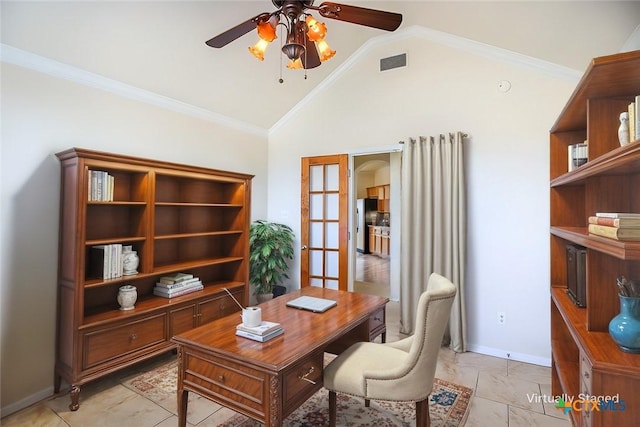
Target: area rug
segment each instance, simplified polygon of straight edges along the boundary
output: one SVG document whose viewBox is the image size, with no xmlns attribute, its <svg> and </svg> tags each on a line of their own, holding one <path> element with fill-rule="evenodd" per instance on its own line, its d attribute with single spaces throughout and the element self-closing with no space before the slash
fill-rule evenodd
<svg viewBox="0 0 640 427">
<path fill-rule="evenodd" d="M 337 394 L 337 425 L 342 426 L 415 426 L 415 404 L 401 402 L 371 401 L 370 407 L 366 408 L 362 399 L 342 394 Z M 436 378 L 429 403 L 431 427 L 463 427 L 467 416 L 472 390 L 473 389 Z M 173 361 L 124 382 L 124 385 L 151 400 L 157 402 L 174 397 L 177 385 L 177 363 Z M 284 420 L 283 425 L 289 427 L 314 427 L 327 426 L 329 418 L 328 409 L 328 392 L 324 387 Z M 241 414 L 234 414 L 219 426 L 228 427 L 257 427 L 261 424 Z"/>
</svg>

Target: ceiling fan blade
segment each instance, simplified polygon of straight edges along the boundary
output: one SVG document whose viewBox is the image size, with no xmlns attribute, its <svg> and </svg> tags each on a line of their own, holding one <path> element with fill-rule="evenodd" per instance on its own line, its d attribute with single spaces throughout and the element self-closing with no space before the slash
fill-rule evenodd
<svg viewBox="0 0 640 427">
<path fill-rule="evenodd" d="M 240 37 L 246 34 L 256 28 L 257 23 L 263 19 L 267 19 L 271 15 L 268 13 L 262 13 L 214 37 L 206 42 L 207 45 L 214 48 L 221 48 Z"/>
<path fill-rule="evenodd" d="M 305 48 L 305 53 L 301 57 L 302 64 L 304 69 L 310 69 L 315 68 L 321 65 L 321 63 L 317 49 L 315 43 L 307 38 Z"/>
<path fill-rule="evenodd" d="M 317 8 L 321 16 L 328 18 L 352 23 L 375 28 L 391 31 L 396 30 L 400 25 L 402 21 L 402 15 L 397 13 L 383 11 L 360 7 L 328 2 L 324 2 Z"/>
</svg>

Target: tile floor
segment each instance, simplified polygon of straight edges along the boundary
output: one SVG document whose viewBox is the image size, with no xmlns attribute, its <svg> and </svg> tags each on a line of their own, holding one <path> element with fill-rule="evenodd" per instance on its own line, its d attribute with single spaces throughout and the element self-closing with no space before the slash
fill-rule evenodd
<svg viewBox="0 0 640 427">
<path fill-rule="evenodd" d="M 550 368 L 473 353 L 457 354 L 443 347 L 440 353 L 436 377 L 468 386 L 474 390 L 466 426 L 517 427 L 521 426 L 560 427 L 570 426 L 568 419 L 551 404 L 535 403 L 535 396 L 550 395 Z M 80 396 L 81 408 L 75 412 L 68 411 L 69 397 L 64 394 L 50 398 L 0 420 L 2 427 L 32 426 L 49 427 L 77 426 L 82 427 L 114 426 L 121 427 L 165 427 L 177 425 L 176 399 L 155 403 L 123 385 L 125 381 L 175 356 L 168 354 L 148 363 L 142 364 L 85 386 Z M 214 427 L 220 418 L 228 410 L 191 393 L 188 418 L 189 426 Z M 398 303 L 390 302 L 387 309 L 388 342 L 401 338 L 398 332 L 399 318 Z"/>
</svg>

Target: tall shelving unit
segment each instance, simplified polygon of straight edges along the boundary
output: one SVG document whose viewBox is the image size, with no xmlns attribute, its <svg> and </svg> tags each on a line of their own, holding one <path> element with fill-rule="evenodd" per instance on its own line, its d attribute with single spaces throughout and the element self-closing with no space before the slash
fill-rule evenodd
<svg viewBox="0 0 640 427">
<path fill-rule="evenodd" d="M 552 395 L 579 399 L 585 396 L 618 396 L 623 403 L 599 410 L 578 404 L 569 413 L 574 426 L 637 426 L 640 417 L 640 355 L 623 352 L 611 338 L 608 332 L 609 321 L 620 312 L 616 277 L 640 278 L 640 242 L 624 242 L 591 235 L 587 231 L 588 217 L 598 212 L 640 212 L 640 140 L 621 147 L 618 140 L 619 115 L 640 93 L 640 51 L 594 58 L 550 132 L 550 253 L 552 367 Z M 567 281 L 566 244 L 577 244 L 587 248 L 586 286 L 587 308 L 576 307 L 566 293 Z M 587 140 L 588 144 L 588 163 L 568 173 L 568 146 Z"/>
<path fill-rule="evenodd" d="M 249 299 L 248 275 L 251 175 L 73 148 L 57 154 L 62 170 L 58 288 L 58 311 L 55 390 L 59 391 L 63 378 L 70 386 L 71 410 L 78 410 L 80 386 L 120 369 L 175 348 L 170 340 L 172 336 L 240 310 L 225 290 L 226 287 L 245 306 Z M 110 244 L 131 245 L 139 257 L 138 274 L 110 279 L 97 278 L 91 267 L 91 247 Z M 178 272 L 192 273 L 202 280 L 205 289 L 171 299 L 154 296 L 153 288 L 160 277 Z M 113 176 L 113 201 L 90 201 L 90 171 L 104 171 Z M 117 301 L 118 288 L 126 283 L 137 287 L 138 298 L 134 310 L 120 311 Z"/>
</svg>

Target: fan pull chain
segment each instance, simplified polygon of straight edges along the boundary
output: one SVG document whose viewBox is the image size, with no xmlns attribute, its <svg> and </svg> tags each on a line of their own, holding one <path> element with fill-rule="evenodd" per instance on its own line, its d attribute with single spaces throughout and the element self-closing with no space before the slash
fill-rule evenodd
<svg viewBox="0 0 640 427">
<path fill-rule="evenodd" d="M 280 60 L 280 72 L 279 83 L 282 84 L 284 83 L 284 80 L 282 76 L 283 72 L 283 56 L 282 52 L 283 42 L 283 29 L 284 28 L 280 27 L 280 38 L 279 36 L 280 42 L 280 56 L 279 54 Z M 281 25 L 283 24 L 278 24 Z"/>
<path fill-rule="evenodd" d="M 307 31 L 304 31 L 304 49 L 305 61 L 305 65 L 303 66 L 304 72 L 304 79 L 307 80 L 307 71 L 308 59 L 307 54 L 308 50 L 307 45 L 308 47 L 307 35 Z"/>
</svg>

